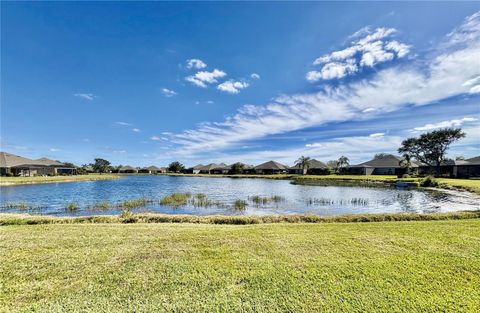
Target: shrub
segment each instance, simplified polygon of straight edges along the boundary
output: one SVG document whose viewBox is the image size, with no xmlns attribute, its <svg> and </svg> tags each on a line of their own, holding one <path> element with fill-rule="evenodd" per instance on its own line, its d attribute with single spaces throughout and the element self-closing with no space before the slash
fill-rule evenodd
<svg viewBox="0 0 480 313">
<path fill-rule="evenodd" d="M 234 205 L 234 209 L 237 210 L 245 210 L 247 205 L 247 202 L 243 200 L 237 199 L 236 201 L 235 199 Z"/>
<path fill-rule="evenodd" d="M 79 209 L 79 205 L 75 202 L 71 202 L 67 204 L 64 207 L 65 210 L 68 211 L 72 212 L 73 211 L 77 211 Z"/>
<path fill-rule="evenodd" d="M 439 185 L 437 181 L 431 176 L 428 176 L 424 178 L 420 181 L 420 186 L 423 187 L 437 187 Z"/>
</svg>

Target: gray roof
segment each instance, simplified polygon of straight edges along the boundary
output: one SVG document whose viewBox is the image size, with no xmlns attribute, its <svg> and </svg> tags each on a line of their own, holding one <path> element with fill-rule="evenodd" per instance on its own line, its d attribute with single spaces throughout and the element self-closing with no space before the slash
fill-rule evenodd
<svg viewBox="0 0 480 313">
<path fill-rule="evenodd" d="M 473 157 L 466 160 L 469 164 L 474 165 L 480 165 L 480 156 L 475 156 L 477 157 Z"/>
<path fill-rule="evenodd" d="M 269 161 L 264 163 L 263 163 L 254 167 L 255 169 L 260 170 L 285 170 L 289 167 L 275 161 Z"/>
<path fill-rule="evenodd" d="M 152 165 L 153 166 L 150 166 L 142 169 L 146 169 L 152 171 L 157 171 L 161 170 L 161 169 L 157 167 Z"/>
<path fill-rule="evenodd" d="M 309 163 L 309 169 L 326 169 L 328 168 L 327 165 L 322 162 L 315 159 L 311 159 L 308 163 Z M 299 165 L 301 164 L 296 164 L 293 166 L 289 168 L 292 169 L 301 169 L 303 168 Z"/>
<path fill-rule="evenodd" d="M 0 152 L 0 167 L 4 168 L 8 168 L 23 165 L 29 165 L 36 164 L 36 161 L 30 159 L 15 155 L 5 152 Z"/>
<path fill-rule="evenodd" d="M 34 161 L 36 162 L 43 165 L 48 166 L 64 166 L 64 164 L 58 161 L 49 159 L 47 158 L 41 158 Z"/>
<path fill-rule="evenodd" d="M 361 167 L 364 165 L 371 167 L 380 168 L 401 168 L 400 162 L 404 159 L 401 157 L 389 154 L 385 154 L 385 155 L 378 156 L 371 160 L 357 165 L 353 165 L 349 167 Z M 418 166 L 415 162 L 411 162 L 411 167 L 418 167 Z"/>
<path fill-rule="evenodd" d="M 205 166 L 202 164 L 198 164 L 194 166 L 189 168 L 189 169 L 194 170 L 199 170 L 203 167 Z"/>
<path fill-rule="evenodd" d="M 226 167 L 227 165 L 224 163 L 217 164 L 213 163 L 206 165 L 199 168 L 197 169 L 204 171 L 208 171 L 212 170 L 216 168 Z"/>
<path fill-rule="evenodd" d="M 130 170 L 137 171 L 137 169 L 127 165 L 128 166 L 122 166 L 119 170 L 119 171 L 123 171 Z"/>
</svg>

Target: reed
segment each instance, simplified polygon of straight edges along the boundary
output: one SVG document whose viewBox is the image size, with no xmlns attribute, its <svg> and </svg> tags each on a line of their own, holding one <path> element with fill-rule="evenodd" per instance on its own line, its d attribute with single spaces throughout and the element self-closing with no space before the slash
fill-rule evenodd
<svg viewBox="0 0 480 313">
<path fill-rule="evenodd" d="M 236 200 L 235 201 L 233 206 L 235 210 L 241 211 L 246 209 L 247 203 L 247 202 L 243 200 L 238 199 Z"/>
<path fill-rule="evenodd" d="M 117 207 L 121 209 L 133 209 L 143 207 L 147 206 L 146 205 L 155 202 L 151 199 L 145 198 L 138 198 L 140 199 L 126 200 L 118 204 Z"/>
<path fill-rule="evenodd" d="M 164 197 L 160 200 L 160 204 L 162 205 L 174 207 L 179 207 L 187 204 L 191 196 L 191 193 L 174 193 L 172 194 Z"/>
<path fill-rule="evenodd" d="M 79 210 L 79 206 L 78 203 L 74 202 L 70 202 L 64 205 L 64 207 L 65 211 L 72 212 L 77 211 Z"/>
</svg>

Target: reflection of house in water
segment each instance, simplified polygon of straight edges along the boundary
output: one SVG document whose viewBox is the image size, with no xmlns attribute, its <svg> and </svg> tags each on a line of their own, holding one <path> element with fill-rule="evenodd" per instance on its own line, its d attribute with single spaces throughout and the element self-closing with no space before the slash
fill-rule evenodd
<svg viewBox="0 0 480 313">
<path fill-rule="evenodd" d="M 1 176 L 11 175 L 15 176 L 58 175 L 72 175 L 76 174 L 76 168 L 67 166 L 61 162 L 45 158 L 34 160 L 19 156 L 4 152 L 0 152 L 0 172 Z"/>
</svg>

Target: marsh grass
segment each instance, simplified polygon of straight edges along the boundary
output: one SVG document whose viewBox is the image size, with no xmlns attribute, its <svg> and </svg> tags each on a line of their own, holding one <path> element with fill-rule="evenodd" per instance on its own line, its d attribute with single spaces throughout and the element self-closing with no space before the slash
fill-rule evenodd
<svg viewBox="0 0 480 313">
<path fill-rule="evenodd" d="M 272 202 L 275 203 L 277 203 L 285 201 L 285 198 L 280 196 L 276 195 L 269 197 L 264 197 L 257 195 L 253 196 L 250 196 L 248 199 L 257 205 L 265 205 Z"/>
<path fill-rule="evenodd" d="M 108 210 L 112 208 L 111 204 L 107 201 L 98 201 L 100 202 L 96 202 L 88 207 L 90 211 L 97 211 Z"/>
<path fill-rule="evenodd" d="M 319 205 L 323 206 L 340 205 L 345 205 L 364 206 L 368 206 L 369 204 L 369 200 L 364 198 L 363 198 L 341 199 L 336 201 L 332 199 L 326 198 L 310 198 L 306 200 L 307 205 Z"/>
<path fill-rule="evenodd" d="M 71 217 L 58 217 L 41 215 L 15 214 L 4 213 L 0 214 L 0 226 L 11 225 L 52 224 L 98 223 L 125 223 L 124 218 L 129 217 L 128 223 L 184 223 L 207 224 L 225 224 L 240 225 L 274 223 L 346 223 L 369 222 L 410 221 L 460 220 L 461 219 L 480 219 L 480 210 L 443 213 L 396 213 L 374 214 L 359 214 L 328 216 L 310 215 L 279 215 L 257 216 L 228 216 L 214 215 L 210 216 L 180 215 L 141 213 L 134 214 L 129 210 L 125 210 L 125 215 L 103 215 Z"/>
<path fill-rule="evenodd" d="M 239 199 L 235 200 L 235 201 L 233 206 L 234 210 L 241 211 L 245 210 L 247 205 L 247 202 L 243 200 Z"/>
<path fill-rule="evenodd" d="M 183 206 L 188 204 L 188 200 L 192 197 L 191 193 L 186 192 L 188 193 L 174 193 L 170 195 L 168 195 L 162 198 L 159 203 L 162 205 L 174 207 L 178 207 Z M 200 199 L 204 199 L 201 196 Z"/>
<path fill-rule="evenodd" d="M 64 207 L 65 211 L 72 212 L 77 211 L 79 210 L 79 206 L 78 203 L 74 202 L 70 202 L 64 205 Z"/>
<path fill-rule="evenodd" d="M 128 209 L 132 209 L 144 207 L 149 204 L 154 203 L 154 200 L 147 198 L 138 198 L 140 199 L 126 200 L 118 204 L 117 207 L 118 208 L 125 210 Z"/>
<path fill-rule="evenodd" d="M 31 204 L 27 202 L 6 202 L 0 206 L 0 209 L 6 210 L 10 210 L 29 211 L 33 211 L 42 209 L 46 207 L 46 206 L 34 204 Z"/>
</svg>

